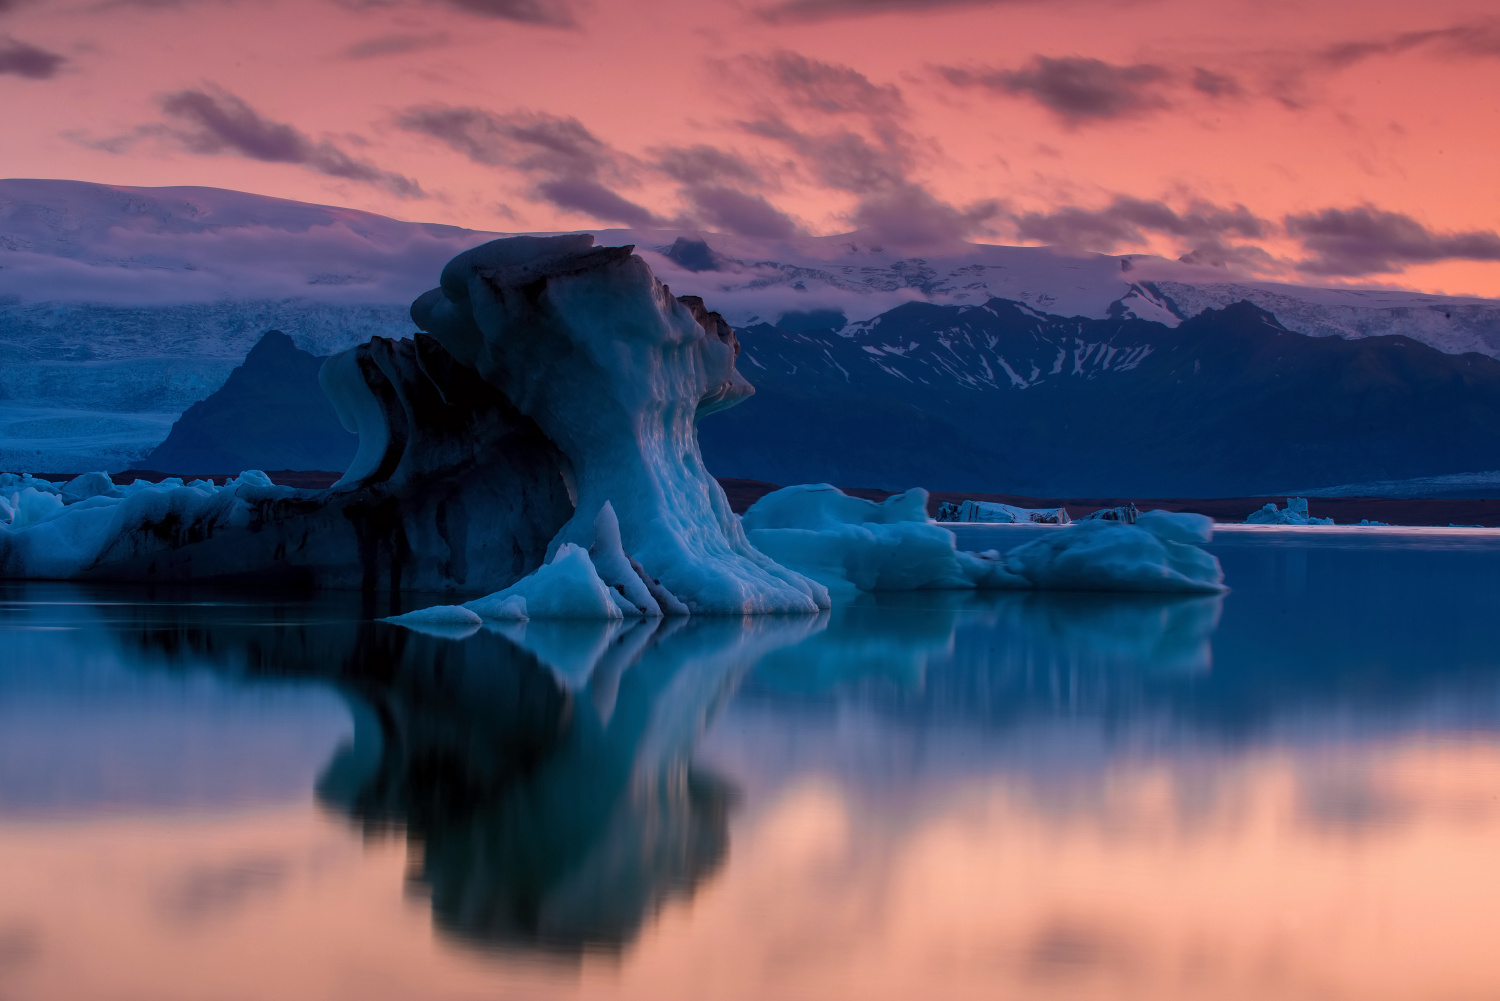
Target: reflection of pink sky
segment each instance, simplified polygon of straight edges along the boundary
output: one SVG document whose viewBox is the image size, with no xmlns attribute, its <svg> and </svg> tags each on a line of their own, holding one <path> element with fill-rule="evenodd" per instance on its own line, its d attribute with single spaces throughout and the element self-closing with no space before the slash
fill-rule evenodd
<svg viewBox="0 0 1500 1001">
<path fill-rule="evenodd" d="M 398 839 L 362 843 L 342 822 L 308 807 L 232 818 L 0 826 L 0 938 L 6 949 L 0 987 L 8 996 L 57 998 L 358 997 L 879 998 L 1009 996 L 1201 998 L 1488 998 L 1500 991 L 1500 968 L 1490 932 L 1500 876 L 1492 860 L 1500 822 L 1500 746 L 1410 743 L 1373 751 L 1253 752 L 1225 764 L 1209 787 L 1156 762 L 1123 763 L 1105 771 L 1097 796 L 1039 799 L 1037 786 L 996 775 L 970 777 L 916 802 L 873 800 L 832 780 L 805 775 L 745 805 L 734 823 L 728 864 L 686 904 L 670 904 L 622 958 L 592 957 L 569 969 L 459 949 L 435 936 L 425 900 L 406 891 L 407 852 Z"/>
<path fill-rule="evenodd" d="M 1119 193 L 1185 207 L 1195 199 L 1247 207 L 1262 218 L 1367 204 L 1405 214 L 1440 233 L 1500 228 L 1500 194 L 1492 180 L 1500 122 L 1500 43 L 1461 49 L 1446 41 L 1415 44 L 1336 68 L 1315 64 L 1310 55 L 1351 40 L 1387 43 L 1409 32 L 1473 24 L 1475 37 L 1499 39 L 1487 0 L 1448 0 L 1425 4 L 1328 0 L 1312 4 L 1161 0 L 939 5 L 914 13 L 774 23 L 753 15 L 754 2 L 666 0 L 646 5 L 603 0 L 579 6 L 576 31 L 473 16 L 442 2 L 345 5 L 308 0 L 90 5 L 32 1 L 0 14 L 0 31 L 68 57 L 62 71 L 45 81 L 0 74 L 0 159 L 8 176 L 69 177 L 134 185 L 205 184 L 367 209 L 409 218 L 504 230 L 572 228 L 604 221 L 532 200 L 534 179 L 507 167 L 485 166 L 394 124 L 402 108 L 433 103 L 573 116 L 620 153 L 646 161 L 659 146 L 701 143 L 737 151 L 763 169 L 765 198 L 813 233 L 845 230 L 857 198 L 817 181 L 803 157 L 736 124 L 774 110 L 807 132 L 875 128 L 868 116 L 798 109 L 746 59 L 785 50 L 858 70 L 874 84 L 899 86 L 905 108 L 891 119 L 907 137 L 908 179 L 955 207 L 1001 198 L 1015 212 L 1102 206 Z M 402 199 L 376 185 L 335 179 L 296 165 L 188 153 L 152 137 L 113 154 L 84 145 L 160 120 L 159 95 L 211 83 L 237 95 L 262 115 L 420 183 L 427 197 Z M 1151 63 L 1184 75 L 1199 65 L 1241 81 L 1244 97 L 1212 98 L 1179 84 L 1160 92 L 1169 107 L 1141 116 L 1070 127 L 1033 101 L 946 85 L 934 66 L 1021 68 L 1033 55 L 1095 57 L 1117 65 Z M 1500 295 L 1500 263 L 1452 260 L 1364 278 L 1431 290 Z M 640 168 L 611 181 L 614 191 L 662 216 L 684 211 L 679 187 L 660 173 Z M 356 60 L 341 54 L 355 43 L 399 37 L 418 47 L 408 52 Z M 1192 242 L 1150 233 L 1113 249 L 1182 253 Z M 1300 249 L 1272 233 L 1260 243 L 1282 259 L 1297 259 Z M 979 239 L 1014 240 L 1003 224 Z"/>
</svg>

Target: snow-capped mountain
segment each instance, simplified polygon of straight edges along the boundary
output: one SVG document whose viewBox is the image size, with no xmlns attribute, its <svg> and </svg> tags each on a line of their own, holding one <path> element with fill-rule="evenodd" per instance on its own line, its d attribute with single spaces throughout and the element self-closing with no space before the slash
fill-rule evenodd
<svg viewBox="0 0 1500 1001">
<path fill-rule="evenodd" d="M 283 329 L 302 350 L 324 356 L 376 335 L 409 334 L 408 306 L 455 253 L 502 234 L 397 220 L 366 213 L 209 188 L 132 188 L 59 180 L 0 180 L 0 467 L 68 469 L 128 466 L 161 442 L 177 414 L 215 390 L 267 329 Z M 793 329 L 811 317 L 824 326 L 859 328 L 907 302 L 978 308 L 993 298 L 1011 300 L 1046 316 L 1151 321 L 1170 329 L 1208 309 L 1247 299 L 1269 311 L 1292 332 L 1351 339 L 1399 333 L 1451 355 L 1469 350 L 1500 358 L 1500 302 L 1393 291 L 1328 290 L 1228 280 L 1222 271 L 1144 256 L 1070 255 L 1039 248 L 960 244 L 914 252 L 854 234 L 771 242 L 727 235 L 617 229 L 595 231 L 600 244 L 632 243 L 676 294 L 697 294 L 741 328 L 770 323 Z M 946 362 L 956 384 L 1028 386 L 1050 374 L 1052 361 L 957 353 Z M 897 372 L 901 345 L 861 340 Z M 1089 355 L 1082 365 L 1104 365 L 1104 359 Z M 1110 355 L 1109 372 L 1124 362 Z"/>
</svg>

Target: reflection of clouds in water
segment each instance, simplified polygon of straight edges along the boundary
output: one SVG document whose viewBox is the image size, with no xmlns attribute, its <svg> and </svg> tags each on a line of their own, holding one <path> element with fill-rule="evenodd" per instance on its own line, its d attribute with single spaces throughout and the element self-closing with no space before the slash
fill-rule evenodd
<svg viewBox="0 0 1500 1001">
<path fill-rule="evenodd" d="M 1042 924 L 1032 939 L 1022 946 L 1019 962 L 1026 978 L 1040 980 L 1060 980 L 1107 972 L 1115 976 L 1129 973 L 1138 962 L 1118 929 L 1103 927 L 1072 919 L 1060 918 Z"/>
<path fill-rule="evenodd" d="M 160 908 L 163 915 L 171 920 L 194 926 L 207 919 L 234 914 L 260 896 L 273 893 L 286 884 L 292 869 L 289 860 L 272 856 L 256 856 L 213 867 L 196 867 L 180 874 L 162 894 Z"/>
<path fill-rule="evenodd" d="M 15 972 L 19 972 L 36 961 L 41 955 L 41 934 L 38 928 L 30 924 L 22 923 L 0 925 L 0 978 Z M 0 980 L 1 987 L 4 980 Z"/>
<path fill-rule="evenodd" d="M 736 836 L 736 859 L 715 891 L 716 911 L 701 920 L 740 940 L 736 968 L 747 978 L 740 997 L 776 994 L 776 972 L 795 962 L 794 982 L 804 993 L 883 998 L 997 996 L 1050 988 L 1111 996 L 1180 998 L 1493 996 L 1500 974 L 1486 919 L 1500 890 L 1500 872 L 1488 861 L 1500 822 L 1500 809 L 1480 818 L 1453 810 L 1453 805 L 1492 794 L 1500 779 L 1500 753 L 1493 744 L 1466 748 L 1409 742 L 1386 748 L 1374 771 L 1415 804 L 1404 824 L 1334 837 L 1306 816 L 1299 749 L 1257 749 L 1242 754 L 1231 779 L 1234 790 L 1187 825 L 1172 801 L 1170 763 L 1125 759 L 1108 771 L 1106 805 L 1065 812 L 1046 810 L 1008 774 L 970 775 L 927 801 L 905 793 L 884 800 L 828 778 L 814 761 Z M 1446 776 L 1446 789 L 1422 789 L 1421 776 Z M 817 838 L 808 833 L 825 826 L 846 836 Z M 776 894 L 770 885 L 796 885 L 797 894 Z"/>
</svg>

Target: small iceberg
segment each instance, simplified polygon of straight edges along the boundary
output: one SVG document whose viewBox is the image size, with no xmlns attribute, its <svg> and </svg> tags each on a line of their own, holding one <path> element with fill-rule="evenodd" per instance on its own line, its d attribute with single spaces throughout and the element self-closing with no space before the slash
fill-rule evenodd
<svg viewBox="0 0 1500 1001">
<path fill-rule="evenodd" d="M 968 523 L 1022 523 L 1069 524 L 1072 520 L 1064 507 L 1037 509 L 1031 509 L 995 502 L 965 500 L 958 504 L 947 502 L 940 504 L 936 516 L 937 522 Z"/>
<path fill-rule="evenodd" d="M 767 495 L 745 512 L 743 524 L 750 542 L 773 559 L 828 586 L 873 591 L 936 589 L 1077 590 L 1209 593 L 1225 590 L 1219 560 L 1199 547 L 1212 539 L 1212 520 L 1202 515 L 1156 511 L 1139 514 L 1135 524 L 1101 518 L 1075 523 L 1006 552 L 973 553 L 957 550 L 955 534 L 926 518 L 926 491 L 913 489 L 878 503 L 848 496 L 827 484 L 788 487 Z"/>
<path fill-rule="evenodd" d="M 1246 524 L 1282 525 L 1334 525 L 1333 518 L 1320 518 L 1309 515 L 1307 498 L 1293 497 L 1287 499 L 1287 507 L 1279 510 L 1274 503 L 1268 503 L 1262 508 L 1249 515 L 1246 519 Z"/>
</svg>

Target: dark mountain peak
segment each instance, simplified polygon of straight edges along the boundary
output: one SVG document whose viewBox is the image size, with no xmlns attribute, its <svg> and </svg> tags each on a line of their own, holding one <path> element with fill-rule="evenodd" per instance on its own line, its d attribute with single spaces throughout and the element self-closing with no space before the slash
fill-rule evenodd
<svg viewBox="0 0 1500 1001">
<path fill-rule="evenodd" d="M 1244 330 L 1267 326 L 1274 328 L 1278 332 L 1291 333 L 1274 314 L 1246 300 L 1238 300 L 1218 309 L 1206 309 L 1182 323 L 1182 329 L 1209 328 Z"/>
<path fill-rule="evenodd" d="M 301 353 L 290 336 L 279 330 L 273 329 L 265 332 L 260 339 L 247 354 L 244 364 L 260 363 L 270 358 L 289 355 L 294 352 Z"/>
<path fill-rule="evenodd" d="M 1000 318 L 1030 324 L 1076 321 L 1098 322 L 1082 316 L 1067 317 L 1060 314 L 1053 314 L 1037 308 L 1023 301 L 996 297 L 992 297 L 981 306 L 963 308 L 984 309 Z"/>
<path fill-rule="evenodd" d="M 324 359 L 302 350 L 282 330 L 267 331 L 217 392 L 188 408 L 177 421 L 165 441 L 143 461 L 146 468 L 183 474 L 237 473 L 247 469 L 343 470 L 352 458 L 357 442 L 355 436 L 344 431 L 317 378 Z"/>
</svg>

